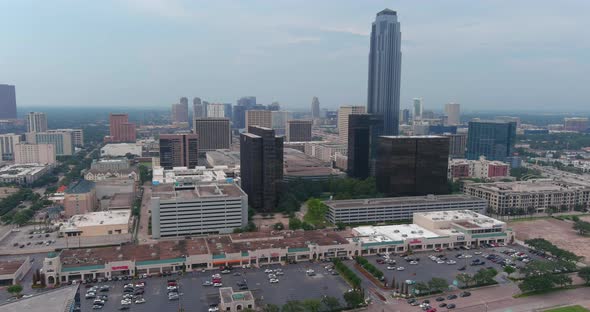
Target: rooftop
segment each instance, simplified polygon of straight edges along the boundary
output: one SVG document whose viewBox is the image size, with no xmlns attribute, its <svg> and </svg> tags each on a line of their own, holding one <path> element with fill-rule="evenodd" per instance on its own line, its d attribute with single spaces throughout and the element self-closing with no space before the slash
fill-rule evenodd
<svg viewBox="0 0 590 312">
<path fill-rule="evenodd" d="M 219 184 L 214 182 L 206 185 L 184 185 L 164 184 L 154 185 L 153 188 L 152 197 L 158 197 L 164 200 L 176 199 L 189 200 L 200 198 L 213 197 L 236 197 L 245 196 L 245 194 L 241 188 L 234 184 Z"/>
<path fill-rule="evenodd" d="M 431 139 L 435 138 L 442 139 L 446 139 L 447 137 L 439 135 L 413 135 L 411 136 L 381 136 L 382 138 L 395 139 L 413 139 L 411 140 L 418 139 Z"/>
<path fill-rule="evenodd" d="M 109 225 L 113 225 L 128 224 L 131 214 L 130 210 L 116 210 L 114 211 L 107 211 L 93 212 L 81 215 L 75 215 L 71 217 L 65 225 L 66 230 L 71 229 L 90 226 Z"/>
<path fill-rule="evenodd" d="M 157 166 L 153 168 L 153 174 L 152 183 L 155 184 L 178 183 L 183 184 L 191 184 L 215 182 L 225 182 L 228 176 L 234 176 L 234 169 L 230 169 L 226 166 L 217 166 L 213 168 L 207 168 L 204 166 L 197 166 L 192 169 L 185 167 L 175 167 L 172 169 L 165 169 L 162 167 Z"/>
<path fill-rule="evenodd" d="M 4 312 L 20 312 L 24 311 L 31 312 L 64 311 L 70 311 L 72 303 L 74 302 L 74 298 L 78 289 L 78 285 L 74 286 L 67 286 L 38 293 L 29 298 L 21 299 L 4 304 L 0 304 L 0 309 Z"/>
<path fill-rule="evenodd" d="M 70 185 L 65 192 L 67 194 L 78 194 L 87 193 L 91 191 L 95 188 L 95 183 L 91 181 L 81 179 L 71 184 Z"/>
<path fill-rule="evenodd" d="M 46 166 L 41 164 L 13 164 L 15 165 L 10 165 L 0 168 L 0 177 L 13 177 L 30 175 L 34 175 L 46 169 Z"/>
<path fill-rule="evenodd" d="M 362 237 L 362 243 L 397 241 L 401 241 L 409 239 L 428 238 L 432 238 L 439 237 L 439 235 L 415 224 L 403 224 L 401 225 L 373 226 L 363 226 L 354 228 L 353 230 L 357 235 Z"/>
<path fill-rule="evenodd" d="M 556 192 L 572 190 L 588 189 L 589 186 L 568 181 L 556 181 L 548 179 L 533 179 L 535 180 L 507 182 L 487 183 L 470 183 L 465 185 L 469 187 L 475 187 L 494 192 L 528 193 L 533 192 L 537 193 L 540 192 Z"/>
<path fill-rule="evenodd" d="M 467 195 L 427 195 L 425 196 L 388 197 L 386 198 L 363 199 L 341 200 L 333 200 L 323 201 L 326 205 L 333 209 L 341 209 L 359 207 L 378 207 L 400 205 L 413 205 L 435 203 L 476 202 L 486 203 L 485 200 L 475 197 Z"/>
<path fill-rule="evenodd" d="M 246 291 L 234 292 L 232 287 L 224 287 L 219 289 L 220 296 L 221 300 L 221 302 L 226 303 L 226 304 L 235 301 L 249 301 L 253 300 L 253 297 L 251 292 L 250 291 Z"/>
<path fill-rule="evenodd" d="M 432 221 L 449 221 L 465 228 L 474 228 L 491 227 L 500 225 L 504 225 L 505 223 L 496 219 L 472 211 L 466 210 L 458 210 L 456 211 L 440 211 L 434 212 L 414 213 L 414 218 L 418 217 L 417 216 L 425 218 Z"/>
<path fill-rule="evenodd" d="M 10 275 L 15 273 L 23 264 L 23 263 L 28 260 L 24 258 L 21 259 L 17 259 L 5 261 L 0 261 L 0 275 Z"/>
<path fill-rule="evenodd" d="M 213 151 L 206 152 L 206 156 L 208 160 L 210 159 L 215 163 L 209 165 L 229 165 L 233 166 L 236 165 L 240 165 L 240 151 L 221 150 L 217 150 Z"/>
</svg>

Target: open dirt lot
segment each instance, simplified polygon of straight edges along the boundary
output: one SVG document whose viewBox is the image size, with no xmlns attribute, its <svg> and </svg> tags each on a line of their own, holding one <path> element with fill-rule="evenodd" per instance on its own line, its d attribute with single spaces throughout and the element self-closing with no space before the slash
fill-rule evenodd
<svg viewBox="0 0 590 312">
<path fill-rule="evenodd" d="M 583 262 L 590 264 L 590 248 L 588 248 L 588 244 L 590 244 L 590 237 L 584 237 L 577 234 L 575 230 L 572 229 L 574 223 L 551 218 L 529 221 L 509 222 L 509 226 L 515 231 L 517 239 L 523 241 L 527 239 L 538 238 L 543 238 L 551 242 L 561 248 L 567 250 L 584 257 Z"/>
</svg>

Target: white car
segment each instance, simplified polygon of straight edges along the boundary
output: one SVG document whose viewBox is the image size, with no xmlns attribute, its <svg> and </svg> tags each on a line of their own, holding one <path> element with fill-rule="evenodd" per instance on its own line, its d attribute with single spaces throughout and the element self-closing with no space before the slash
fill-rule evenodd
<svg viewBox="0 0 590 312">
<path fill-rule="evenodd" d="M 416 261 L 410 261 L 409 264 L 413 265 L 417 265 L 419 263 Z"/>
<path fill-rule="evenodd" d="M 216 287 L 221 287 L 224 285 L 221 283 L 214 283 L 213 286 Z"/>
<path fill-rule="evenodd" d="M 202 286 L 212 286 L 213 284 L 212 282 L 207 280 L 208 281 L 203 282 Z"/>
<path fill-rule="evenodd" d="M 394 266 L 389 266 L 388 265 L 387 270 L 394 270 L 397 268 Z"/>
<path fill-rule="evenodd" d="M 121 301 L 121 305 L 129 305 L 133 302 L 132 301 L 128 299 L 124 299 L 122 300 Z"/>
<path fill-rule="evenodd" d="M 147 301 L 143 298 L 138 298 L 135 302 L 135 304 L 141 304 L 146 302 Z"/>
<path fill-rule="evenodd" d="M 219 274 L 215 274 L 210 277 L 214 278 L 221 278 L 221 275 Z"/>
<path fill-rule="evenodd" d="M 273 270 L 269 269 L 267 269 L 263 272 L 266 273 L 273 273 Z"/>
<path fill-rule="evenodd" d="M 476 255 L 480 255 L 483 253 L 480 251 L 475 251 L 474 254 Z"/>
<path fill-rule="evenodd" d="M 467 254 L 463 256 L 465 257 L 463 258 L 472 258 L 473 256 L 469 254 Z"/>
<path fill-rule="evenodd" d="M 210 307 L 208 310 L 208 312 L 215 312 L 219 311 L 219 308 L 217 307 Z"/>
<path fill-rule="evenodd" d="M 397 267 L 396 271 L 397 269 L 397 271 L 401 271 L 405 270 L 405 267 Z"/>
<path fill-rule="evenodd" d="M 179 288 L 176 286 L 167 286 L 167 290 L 170 291 L 176 290 Z"/>
<path fill-rule="evenodd" d="M 268 277 L 269 279 L 273 279 L 277 277 L 276 276 L 275 274 L 269 274 Z"/>
<path fill-rule="evenodd" d="M 446 263 L 450 265 L 456 264 L 456 261 L 452 260 L 448 260 Z"/>
<path fill-rule="evenodd" d="M 443 264 L 446 262 L 442 260 L 437 260 L 436 263 L 439 264 Z"/>
<path fill-rule="evenodd" d="M 278 283 L 279 281 L 279 280 L 275 278 L 276 279 L 270 279 L 269 282 L 272 283 Z"/>
<path fill-rule="evenodd" d="M 173 294 L 169 294 L 168 299 L 171 300 L 177 300 L 179 299 L 179 295 L 175 293 Z"/>
</svg>

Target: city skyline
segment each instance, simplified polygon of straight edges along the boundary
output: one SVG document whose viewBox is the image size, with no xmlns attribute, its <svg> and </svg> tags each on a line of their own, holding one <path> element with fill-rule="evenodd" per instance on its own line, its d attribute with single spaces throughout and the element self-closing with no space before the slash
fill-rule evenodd
<svg viewBox="0 0 590 312">
<path fill-rule="evenodd" d="M 39 10 L 29 11 L 26 1 L 5 5 L 13 14 L 0 22 L 8 24 L 1 33 L 8 48 L 0 52 L 0 83 L 16 85 L 18 106 L 99 106 L 160 107 L 169 106 L 180 96 L 208 98 L 211 102 L 234 103 L 242 95 L 255 94 L 261 103 L 268 104 L 276 100 L 289 110 L 309 109 L 309 99 L 317 95 L 322 101 L 322 107 L 334 109 L 341 105 L 366 105 L 366 85 L 370 24 L 376 13 L 386 8 L 397 11 L 403 30 L 402 51 L 404 55 L 401 85 L 401 108 L 411 107 L 411 98 L 424 97 L 427 109 L 441 109 L 445 103 L 453 101 L 463 104 L 464 112 L 483 108 L 506 109 L 516 107 L 541 111 L 583 109 L 585 77 L 588 65 L 582 53 L 588 45 L 587 22 L 582 14 L 589 5 L 581 1 L 570 1 L 561 6 L 529 1 L 514 3 L 510 11 L 492 2 L 439 4 L 432 2 L 422 5 L 403 2 L 393 4 L 383 1 L 372 2 L 370 6 L 351 2 L 338 2 L 337 15 L 331 2 L 310 5 L 293 5 L 262 2 L 247 6 L 231 2 L 221 2 L 204 9 L 181 1 L 138 1 L 104 2 L 83 7 L 38 4 Z M 215 15 L 222 12 L 232 14 L 237 23 L 248 24 L 238 37 L 225 23 L 194 17 Z M 160 42 L 137 32 L 140 27 L 163 38 Z M 253 72 L 262 78 L 250 81 L 243 76 Z M 289 74 L 290 80 L 274 79 L 277 73 Z M 104 18 L 112 19 L 112 25 L 97 27 Z M 41 28 L 37 22 L 46 25 L 49 17 L 56 23 Z M 188 43 L 186 38 L 198 38 L 199 45 Z M 204 29 L 216 34 L 216 39 L 206 34 Z M 534 20 L 551 20 L 551 23 L 535 23 Z M 79 40 L 75 53 L 69 48 Z M 86 10 L 94 10 L 93 16 L 89 17 Z M 30 73 L 34 70 L 41 73 L 33 77 Z M 288 62 L 284 62 L 284 54 L 290 57 Z M 35 44 L 25 38 L 36 38 Z M 83 17 L 85 23 L 75 23 Z M 22 24 L 32 19 L 36 23 Z M 99 42 L 101 49 L 93 49 Z M 171 49 L 172 45 L 185 48 Z"/>
</svg>

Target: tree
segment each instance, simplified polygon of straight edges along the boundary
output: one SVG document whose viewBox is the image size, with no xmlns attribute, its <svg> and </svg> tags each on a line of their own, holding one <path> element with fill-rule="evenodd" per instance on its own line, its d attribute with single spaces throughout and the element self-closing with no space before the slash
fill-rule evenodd
<svg viewBox="0 0 590 312">
<path fill-rule="evenodd" d="M 328 311 L 335 311 L 339 309 L 340 307 L 340 303 L 338 299 L 338 298 L 330 296 L 325 296 L 324 298 L 323 296 L 322 302 L 326 307 Z"/>
<path fill-rule="evenodd" d="M 297 218 L 294 217 L 289 219 L 289 229 L 292 230 L 296 230 L 301 228 L 302 224 L 302 222 Z"/>
<path fill-rule="evenodd" d="M 517 270 L 514 267 L 510 266 L 505 266 L 504 268 L 504 272 L 505 272 L 509 275 L 515 272 Z"/>
<path fill-rule="evenodd" d="M 413 286 L 415 293 L 420 294 L 426 294 L 431 292 L 431 290 L 428 284 L 429 283 L 422 282 L 418 282 Z"/>
<path fill-rule="evenodd" d="M 303 305 L 306 311 L 311 312 L 319 312 L 322 304 L 321 305 L 321 301 L 318 299 L 307 299 L 303 301 Z"/>
<path fill-rule="evenodd" d="M 345 292 L 343 296 L 349 308 L 356 308 L 363 304 L 364 302 L 364 294 L 362 290 L 352 290 L 354 291 L 349 291 Z"/>
<path fill-rule="evenodd" d="M 283 230 L 284 228 L 284 227 L 283 223 L 279 222 L 277 224 L 276 222 L 273 226 L 274 230 Z"/>
<path fill-rule="evenodd" d="M 14 296 L 19 296 L 23 289 L 23 288 L 21 285 L 17 284 L 13 284 L 7 288 L 7 291 Z"/>
<path fill-rule="evenodd" d="M 428 283 L 429 289 L 430 287 L 430 291 L 434 291 L 441 292 L 447 289 L 448 287 L 448 283 L 446 279 L 434 277 Z"/>
<path fill-rule="evenodd" d="M 590 233 L 590 223 L 588 222 L 582 221 L 578 219 L 579 220 L 575 222 L 573 228 L 581 235 L 585 235 L 589 233 Z"/>
<path fill-rule="evenodd" d="M 266 304 L 262 309 L 263 312 L 279 312 L 280 310 L 279 306 L 272 304 Z"/>
<path fill-rule="evenodd" d="M 346 228 L 346 224 L 342 222 L 337 222 L 336 225 L 337 229 L 340 230 L 344 230 Z"/>
<path fill-rule="evenodd" d="M 530 276 L 525 278 L 519 286 L 519 287 L 523 292 L 538 291 L 546 291 L 551 289 L 555 286 L 551 279 L 547 279 L 547 277 L 543 275 L 539 275 L 537 276 Z"/>
<path fill-rule="evenodd" d="M 467 288 L 468 288 L 473 280 L 473 276 L 467 273 L 459 273 L 456 277 L 457 281 L 462 284 Z"/>
<path fill-rule="evenodd" d="M 584 280 L 586 284 L 586 285 L 590 285 L 590 267 L 582 267 L 578 272 L 578 276 Z"/>
<path fill-rule="evenodd" d="M 283 305 L 281 311 L 284 312 L 304 312 L 303 304 L 300 301 L 296 300 L 292 300 L 294 301 L 289 301 Z"/>
</svg>

